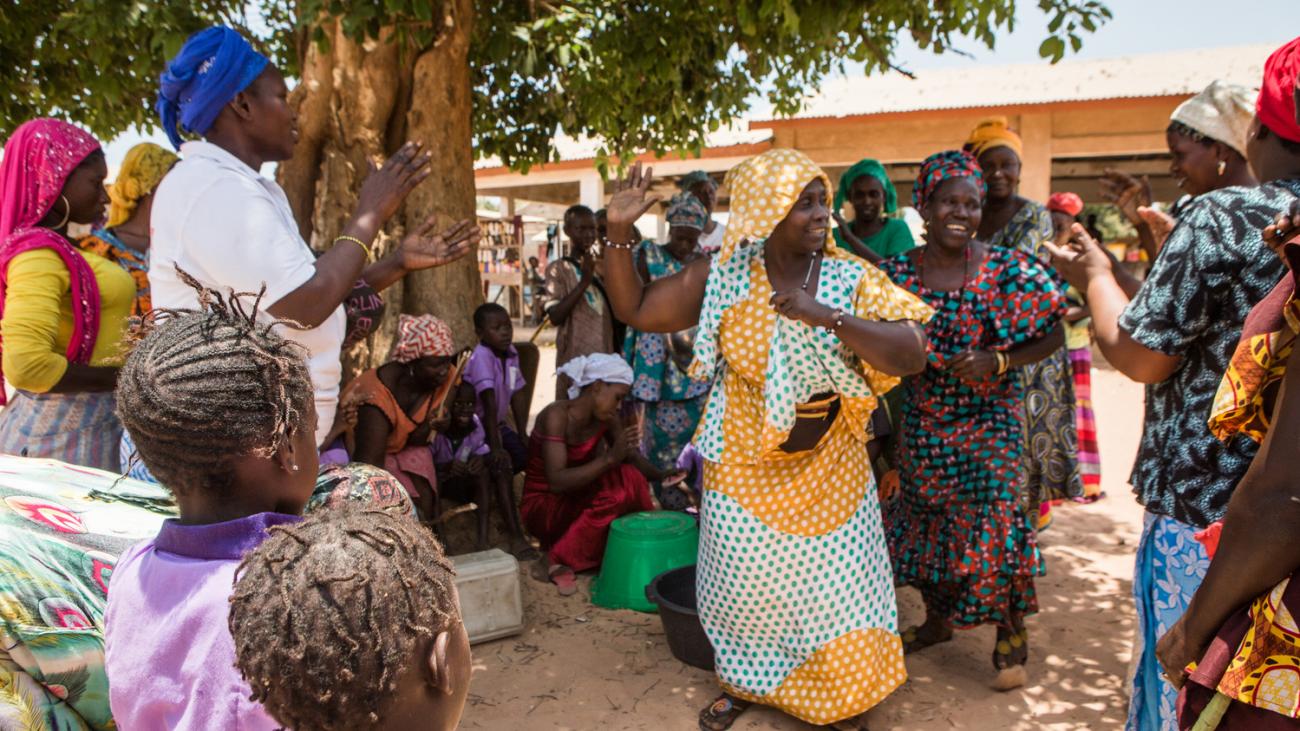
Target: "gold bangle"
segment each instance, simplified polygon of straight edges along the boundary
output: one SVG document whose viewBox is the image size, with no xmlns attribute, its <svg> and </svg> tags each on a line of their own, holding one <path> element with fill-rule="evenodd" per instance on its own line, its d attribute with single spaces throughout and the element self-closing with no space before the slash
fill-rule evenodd
<svg viewBox="0 0 1300 731">
<path fill-rule="evenodd" d="M 334 243 L 341 241 L 347 241 L 352 242 L 361 247 L 365 255 L 367 262 L 369 262 L 373 260 L 372 250 L 370 246 L 358 238 L 348 235 L 339 235 L 334 239 Z"/>
<path fill-rule="evenodd" d="M 1002 375 L 1006 373 L 1009 368 L 1009 357 L 1006 353 L 999 351 L 993 351 L 998 365 L 997 375 Z"/>
</svg>

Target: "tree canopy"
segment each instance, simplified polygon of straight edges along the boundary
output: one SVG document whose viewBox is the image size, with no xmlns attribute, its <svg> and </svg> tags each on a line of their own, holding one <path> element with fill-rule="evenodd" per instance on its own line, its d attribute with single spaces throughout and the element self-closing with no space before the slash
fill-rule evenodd
<svg viewBox="0 0 1300 731">
<path fill-rule="evenodd" d="M 477 0 L 469 59 L 475 92 L 473 121 L 476 152 L 521 169 L 553 158 L 556 132 L 604 140 L 605 152 L 698 150 L 709 132 L 744 116 L 754 95 L 766 96 L 779 114 L 796 113 L 800 100 L 830 74 L 854 62 L 870 73 L 893 67 L 899 37 L 910 35 L 922 47 L 938 53 L 953 52 L 966 38 L 993 49 L 999 34 L 1015 27 L 1016 0 L 627 0 Z M 57 115 L 79 122 L 104 138 L 154 123 L 155 78 L 189 33 L 220 21 L 247 30 L 289 75 L 295 74 L 308 42 L 327 42 L 317 30 L 321 19 L 337 18 L 350 38 L 372 42 L 393 42 L 415 51 L 435 44 L 452 17 L 434 0 L 155 0 L 18 0 L 0 5 L 0 59 L 8 71 L 0 82 L 0 136 L 32 116 Z M 1112 16 L 1100 0 L 1036 0 L 1049 19 L 1039 54 L 1054 61 L 1081 47 L 1082 36 Z"/>
</svg>

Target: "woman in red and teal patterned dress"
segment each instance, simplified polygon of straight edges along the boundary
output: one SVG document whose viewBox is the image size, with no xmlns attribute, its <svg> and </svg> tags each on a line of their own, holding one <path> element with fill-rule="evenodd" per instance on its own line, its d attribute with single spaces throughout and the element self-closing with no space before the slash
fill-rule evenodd
<svg viewBox="0 0 1300 731">
<path fill-rule="evenodd" d="M 1043 359 L 1063 344 L 1060 322 L 1066 306 L 1063 292 L 1038 261 L 1022 253 L 976 240 L 985 188 L 979 166 L 968 153 L 947 150 L 926 159 L 914 190 L 914 204 L 927 222 L 927 245 L 881 263 L 882 270 L 898 285 L 917 295 L 936 311 L 926 330 L 929 341 L 928 367 L 921 374 L 904 379 L 899 444 L 901 492 L 886 519 L 896 581 L 920 589 L 928 612 L 925 623 L 902 634 L 907 652 L 950 640 L 954 629 L 995 623 L 998 634 L 993 657 L 1000 690 L 1024 684 L 1028 642 L 1023 617 L 1038 610 L 1033 580 L 1044 572 L 1032 522 L 1017 499 L 1023 478 L 1021 457 L 1024 441 L 1019 417 L 1024 393 L 1015 368 Z"/>
</svg>

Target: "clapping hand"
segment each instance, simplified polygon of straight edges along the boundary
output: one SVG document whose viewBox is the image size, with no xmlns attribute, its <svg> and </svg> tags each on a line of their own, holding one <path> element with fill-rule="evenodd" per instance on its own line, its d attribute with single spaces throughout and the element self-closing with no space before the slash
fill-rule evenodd
<svg viewBox="0 0 1300 731">
<path fill-rule="evenodd" d="M 374 215 L 376 228 L 380 227 L 393 216 L 411 190 L 430 175 L 430 156 L 422 152 L 422 144 L 415 142 L 407 142 L 379 168 L 369 162 L 369 173 L 359 192 L 357 209 L 359 213 Z"/>
<path fill-rule="evenodd" d="M 629 228 L 654 205 L 661 199 L 657 196 L 647 196 L 652 180 L 653 168 L 643 168 L 639 162 L 633 165 L 626 178 L 618 181 L 615 186 L 616 191 L 606 205 L 607 226 L 609 230 Z"/>
<path fill-rule="evenodd" d="M 1089 281 L 1096 276 L 1100 276 L 1112 272 L 1113 260 L 1109 255 L 1081 224 L 1076 223 L 1072 225 L 1070 243 L 1064 247 L 1059 247 L 1050 241 L 1043 241 L 1042 246 L 1051 254 L 1053 267 L 1076 289 L 1086 292 Z"/>
<path fill-rule="evenodd" d="M 1265 227 L 1263 231 L 1263 240 L 1290 266 L 1291 261 L 1283 254 L 1284 245 L 1289 241 L 1300 243 L 1300 201 L 1294 201 L 1289 212 L 1278 214 L 1273 223 Z"/>
<path fill-rule="evenodd" d="M 473 219 L 465 219 L 439 233 L 434 233 L 438 217 L 435 213 L 427 219 L 414 231 L 404 237 L 398 249 L 403 267 L 408 271 L 416 271 L 445 265 L 455 261 L 468 254 L 481 238 L 481 231 Z"/>
<path fill-rule="evenodd" d="M 1149 181 L 1145 175 L 1141 180 L 1118 170 L 1107 168 L 1099 181 L 1102 197 L 1117 206 L 1129 221 L 1135 226 L 1142 225 L 1144 221 L 1139 212 L 1139 207 L 1150 207 L 1152 203 L 1152 195 Z"/>
<path fill-rule="evenodd" d="M 1141 219 L 1150 229 L 1155 242 L 1157 251 L 1162 248 L 1170 233 L 1177 224 L 1177 219 L 1166 213 L 1149 206 L 1140 206 L 1137 211 Z"/>
</svg>

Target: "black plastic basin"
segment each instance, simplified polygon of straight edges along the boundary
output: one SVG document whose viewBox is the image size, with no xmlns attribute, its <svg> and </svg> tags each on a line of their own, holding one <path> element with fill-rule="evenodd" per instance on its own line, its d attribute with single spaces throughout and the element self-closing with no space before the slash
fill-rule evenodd
<svg viewBox="0 0 1300 731">
<path fill-rule="evenodd" d="M 674 657 L 691 666 L 710 671 L 714 670 L 714 651 L 700 622 L 697 609 L 696 590 L 696 566 L 691 565 L 670 570 L 659 575 L 646 587 L 646 597 L 658 607 L 670 650 Z"/>
</svg>

